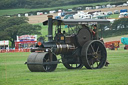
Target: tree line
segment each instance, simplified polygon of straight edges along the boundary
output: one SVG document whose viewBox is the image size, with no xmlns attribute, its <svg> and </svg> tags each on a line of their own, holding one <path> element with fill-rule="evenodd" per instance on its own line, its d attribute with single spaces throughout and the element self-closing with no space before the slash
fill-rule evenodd
<svg viewBox="0 0 128 85">
<path fill-rule="evenodd" d="M 0 17 L 0 24 L 1 22 L 0 29 L 0 40 L 8 40 L 12 43 L 12 47 L 14 47 L 15 40 L 17 39 L 16 36 L 27 35 L 25 34 L 31 35 L 35 35 L 33 34 L 40 35 L 41 35 L 40 29 L 41 31 L 41 26 L 37 25 L 33 25 L 28 23 L 27 20 L 28 22 L 28 18 L 24 17 Z"/>
<path fill-rule="evenodd" d="M 109 30 L 101 29 L 103 30 L 99 32 L 99 35 L 105 38 L 110 37 L 124 35 L 128 35 L 128 22 L 127 24 L 128 20 L 128 17 L 123 17 L 125 18 L 121 18 L 114 21 L 114 23 L 113 23 L 109 26 L 107 27 L 111 28 Z M 103 26 L 100 27 L 103 28 L 104 24 Z"/>
<path fill-rule="evenodd" d="M 54 0 L 55 1 L 51 0 L 0 0 L 0 9 L 4 9 L 17 8 L 42 8 L 55 7 L 60 6 L 71 5 L 82 4 L 95 3 L 106 2 L 110 2 L 108 1 L 114 2 L 115 0 Z M 121 1 L 128 1 L 126 0 L 121 0 Z M 116 1 L 116 2 L 120 1 L 120 0 L 117 0 Z"/>
</svg>

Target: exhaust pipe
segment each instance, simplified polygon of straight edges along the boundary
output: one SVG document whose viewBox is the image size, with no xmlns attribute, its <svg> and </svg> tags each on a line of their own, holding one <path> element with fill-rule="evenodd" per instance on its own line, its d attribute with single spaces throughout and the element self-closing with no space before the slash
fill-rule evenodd
<svg viewBox="0 0 128 85">
<path fill-rule="evenodd" d="M 47 16 L 48 18 L 48 41 L 51 42 L 53 41 L 53 25 L 52 21 L 53 15 L 49 15 Z"/>
</svg>

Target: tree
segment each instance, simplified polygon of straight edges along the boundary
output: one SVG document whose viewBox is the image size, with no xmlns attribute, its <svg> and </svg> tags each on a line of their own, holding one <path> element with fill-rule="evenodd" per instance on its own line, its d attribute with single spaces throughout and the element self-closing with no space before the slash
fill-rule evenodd
<svg viewBox="0 0 128 85">
<path fill-rule="evenodd" d="M 0 0 L 0 9 L 4 9 L 17 8 L 39 8 L 43 7 L 43 8 L 59 6 L 72 5 L 79 4 L 83 4 L 94 3 L 103 2 L 114 1 L 115 3 L 115 0 L 53 0 L 55 1 L 51 0 Z M 126 0 L 122 0 L 123 1 L 128 1 Z M 117 0 L 119 1 L 121 1 L 119 0 Z"/>
<path fill-rule="evenodd" d="M 128 30 L 128 25 L 127 21 L 128 23 L 128 18 L 124 18 L 126 17 L 122 18 L 121 18 L 117 20 L 116 19 L 112 25 L 112 29 L 117 30 L 124 28 L 126 29 L 127 28 Z"/>
<path fill-rule="evenodd" d="M 1 22 L 0 28 L 0 32 L 1 36 L 0 34 L 0 40 L 8 40 L 12 42 L 12 47 L 14 47 L 14 43 L 16 39 L 16 36 L 24 35 L 29 34 L 39 34 L 37 35 L 42 34 L 38 31 L 41 30 L 41 26 L 37 25 L 33 25 L 28 23 L 27 20 L 28 22 L 28 18 L 24 17 L 12 17 L 6 18 L 8 17 L 4 18 L 6 17 L 0 17 L 0 24 Z"/>
</svg>

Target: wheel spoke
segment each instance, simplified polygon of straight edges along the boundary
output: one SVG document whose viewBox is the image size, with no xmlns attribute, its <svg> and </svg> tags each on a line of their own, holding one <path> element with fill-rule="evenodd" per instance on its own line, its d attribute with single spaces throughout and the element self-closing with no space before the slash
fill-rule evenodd
<svg viewBox="0 0 128 85">
<path fill-rule="evenodd" d="M 100 49 L 97 53 L 100 55 L 101 54 L 101 50 Z"/>
<path fill-rule="evenodd" d="M 92 62 L 91 63 L 93 68 L 94 61 L 93 63 L 93 57 L 92 59 Z"/>
<path fill-rule="evenodd" d="M 91 46 L 91 47 L 93 51 L 94 53 L 95 51 L 92 45 Z"/>
<path fill-rule="evenodd" d="M 99 48 L 99 45 L 96 51 L 97 53 L 99 49 Z"/>
<path fill-rule="evenodd" d="M 96 57 L 97 68 L 99 66 L 100 62 L 101 61 L 97 58 Z"/>
<path fill-rule="evenodd" d="M 93 54 L 91 53 L 87 53 L 87 55 L 93 56 Z"/>
<path fill-rule="evenodd" d="M 97 61 L 100 62 L 100 61 L 97 57 Z"/>
<path fill-rule="evenodd" d="M 76 66 L 77 68 L 77 63 Z"/>
<path fill-rule="evenodd" d="M 49 70 L 50 69 L 50 65 L 46 65 L 46 70 Z"/>
<path fill-rule="evenodd" d="M 93 69 L 93 64 L 94 64 L 92 60 L 92 67 Z"/>
<path fill-rule="evenodd" d="M 97 68 L 99 64 L 97 61 L 96 64 L 97 62 Z"/>
<path fill-rule="evenodd" d="M 48 61 L 45 59 L 44 57 L 44 61 Z"/>
<path fill-rule="evenodd" d="M 46 70 L 48 70 L 47 64 L 46 66 Z"/>
<path fill-rule="evenodd" d="M 99 53 L 98 54 L 98 58 L 96 58 L 100 61 L 102 55 Z"/>
</svg>

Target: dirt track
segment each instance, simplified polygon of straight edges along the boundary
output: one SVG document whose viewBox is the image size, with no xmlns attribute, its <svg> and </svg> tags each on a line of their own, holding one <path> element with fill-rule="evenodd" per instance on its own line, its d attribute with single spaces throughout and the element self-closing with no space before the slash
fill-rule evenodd
<svg viewBox="0 0 128 85">
<path fill-rule="evenodd" d="M 39 16 L 35 15 L 37 16 L 31 16 L 27 17 L 29 18 L 29 23 L 32 24 L 41 23 L 46 20 L 47 20 L 47 15 L 37 15 Z M 128 9 L 128 5 L 127 7 L 122 7 L 108 8 L 101 9 L 89 10 L 84 10 L 84 12 L 88 12 L 101 10 L 103 12 L 113 11 L 112 12 L 115 10 Z M 52 15 L 53 15 L 53 17 L 57 16 L 59 14 L 55 13 L 53 14 L 49 14 Z"/>
</svg>

